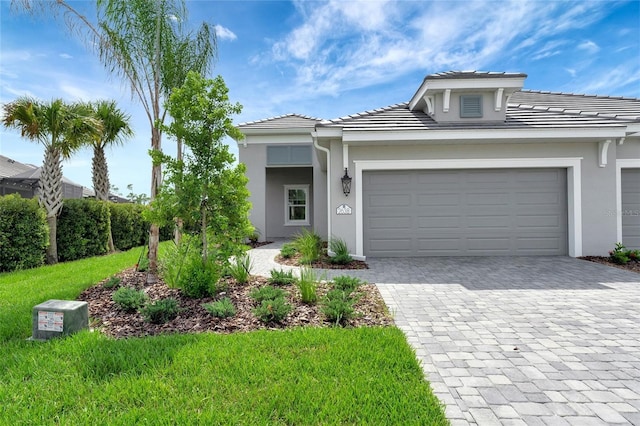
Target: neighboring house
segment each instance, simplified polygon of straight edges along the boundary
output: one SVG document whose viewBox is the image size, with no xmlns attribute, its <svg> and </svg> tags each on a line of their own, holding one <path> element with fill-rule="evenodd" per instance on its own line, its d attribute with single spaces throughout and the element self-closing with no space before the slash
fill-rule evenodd
<svg viewBox="0 0 640 426">
<path fill-rule="evenodd" d="M 4 156 L 0 155 L 0 196 L 16 193 L 25 198 L 31 198 L 35 196 L 38 190 L 41 173 L 41 168 L 30 164 L 24 164 Z M 84 198 L 94 198 L 95 194 L 93 190 L 82 186 L 68 179 L 63 176 L 62 182 L 63 194 L 63 199 Z M 110 194 L 109 199 L 114 202 L 121 203 L 130 202 L 125 198 L 114 194 Z"/>
<path fill-rule="evenodd" d="M 332 120 L 324 120 L 292 114 L 238 125 L 246 137 L 239 145 L 239 160 L 246 164 L 252 203 L 251 221 L 265 239 L 289 237 L 304 227 L 316 230 L 323 238 L 341 237 L 356 257 L 379 256 L 557 255 L 606 255 L 619 240 L 631 248 L 640 248 L 640 99 L 580 95 L 522 90 L 526 75 L 513 73 L 449 72 L 428 75 L 408 102 Z M 349 193 L 344 192 L 342 179 L 346 172 L 351 179 Z"/>
</svg>

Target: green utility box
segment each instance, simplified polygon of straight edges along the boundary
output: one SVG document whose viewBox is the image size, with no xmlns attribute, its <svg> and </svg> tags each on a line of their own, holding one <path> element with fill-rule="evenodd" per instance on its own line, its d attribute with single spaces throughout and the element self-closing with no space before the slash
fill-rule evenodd
<svg viewBox="0 0 640 426">
<path fill-rule="evenodd" d="M 33 321 L 32 334 L 32 340 L 48 340 L 52 338 L 70 334 L 89 327 L 88 303 L 80 301 L 49 300 L 33 307 L 32 316 Z"/>
</svg>

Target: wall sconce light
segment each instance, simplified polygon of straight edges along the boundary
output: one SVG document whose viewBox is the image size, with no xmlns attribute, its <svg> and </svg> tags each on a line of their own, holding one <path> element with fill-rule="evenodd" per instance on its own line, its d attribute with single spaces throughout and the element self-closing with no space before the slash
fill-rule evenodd
<svg viewBox="0 0 640 426">
<path fill-rule="evenodd" d="M 345 173 L 343 177 L 341 179 L 342 187 L 344 195 L 347 196 L 350 194 L 351 190 L 351 186 L 352 178 L 348 176 L 348 171 L 346 167 L 345 169 Z"/>
</svg>

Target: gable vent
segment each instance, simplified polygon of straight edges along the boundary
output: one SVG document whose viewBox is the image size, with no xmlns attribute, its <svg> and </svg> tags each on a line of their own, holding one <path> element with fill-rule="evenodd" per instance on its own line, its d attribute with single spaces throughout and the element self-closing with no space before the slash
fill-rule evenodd
<svg viewBox="0 0 640 426">
<path fill-rule="evenodd" d="M 481 118 L 483 114 L 482 113 L 482 95 L 464 95 L 460 97 L 460 117 L 465 118 Z"/>
</svg>

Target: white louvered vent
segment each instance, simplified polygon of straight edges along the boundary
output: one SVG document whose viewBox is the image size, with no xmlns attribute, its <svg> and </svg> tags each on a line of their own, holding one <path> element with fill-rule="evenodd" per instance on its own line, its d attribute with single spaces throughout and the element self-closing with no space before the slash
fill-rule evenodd
<svg viewBox="0 0 640 426">
<path fill-rule="evenodd" d="M 460 118 L 480 118 L 483 116 L 482 109 L 482 95 L 461 95 L 460 98 Z"/>
</svg>

